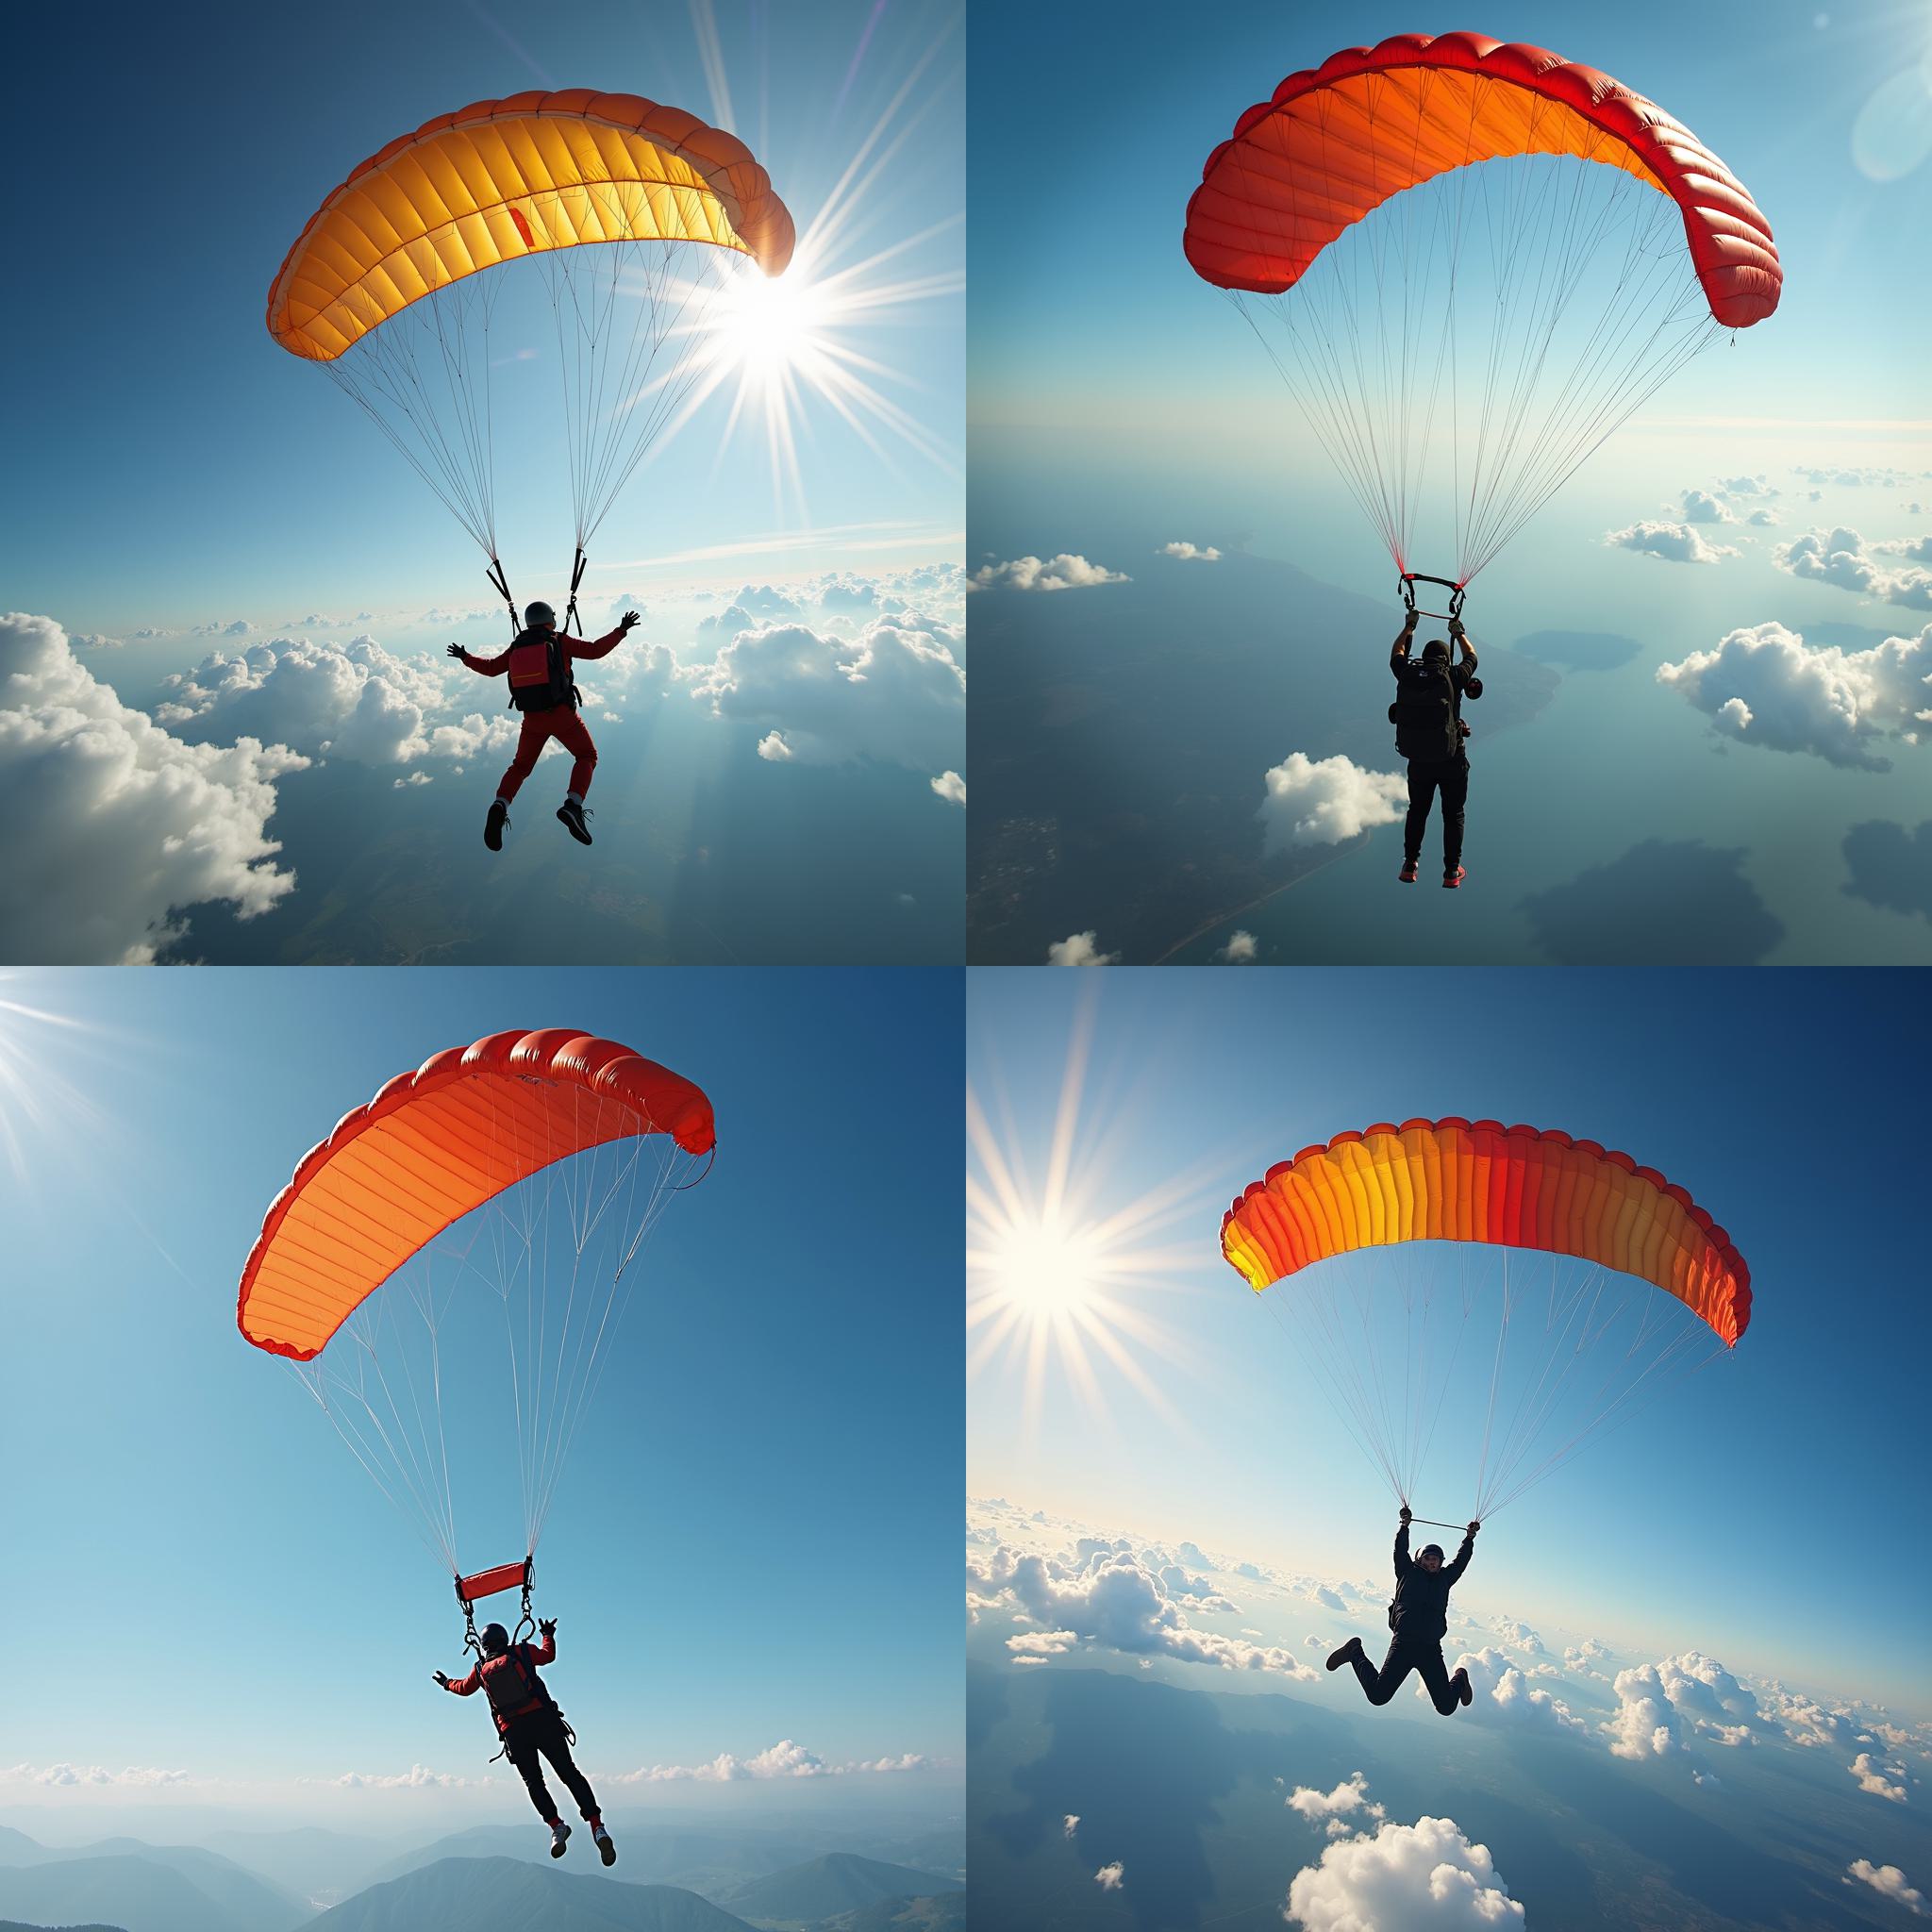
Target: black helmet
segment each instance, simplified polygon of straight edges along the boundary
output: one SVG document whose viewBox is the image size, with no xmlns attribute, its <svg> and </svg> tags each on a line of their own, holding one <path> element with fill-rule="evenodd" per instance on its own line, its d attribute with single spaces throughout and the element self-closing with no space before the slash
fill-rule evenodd
<svg viewBox="0 0 1932 1932">
<path fill-rule="evenodd" d="M 1444 1554 L 1441 1546 L 1433 1542 L 1424 1546 L 1422 1550 L 1418 1553 L 1420 1557 L 1435 1556 L 1439 1560 L 1442 1559 Z"/>
<path fill-rule="evenodd" d="M 525 627 L 533 629 L 556 623 L 556 611 L 547 603 L 537 601 L 527 605 L 525 613 Z"/>
<path fill-rule="evenodd" d="M 500 1623 L 491 1623 L 481 1632 L 481 1641 L 486 1655 L 494 1657 L 508 1650 L 509 1643 L 508 1631 Z"/>
<path fill-rule="evenodd" d="M 1446 661 L 1450 655 L 1450 648 L 1445 640 L 1434 639 L 1425 643 L 1422 655 L 1423 662 L 1439 661 Z"/>
</svg>

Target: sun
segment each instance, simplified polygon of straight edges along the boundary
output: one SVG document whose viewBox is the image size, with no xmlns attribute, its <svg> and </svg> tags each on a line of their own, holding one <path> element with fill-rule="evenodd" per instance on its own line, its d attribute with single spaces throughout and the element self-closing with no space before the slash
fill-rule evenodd
<svg viewBox="0 0 1932 1932">
<path fill-rule="evenodd" d="M 1096 1278 L 1101 1258 L 1094 1229 L 1069 1227 L 1054 1217 L 1038 1223 L 1014 1224 L 996 1237 L 988 1262 L 990 1274 L 1000 1286 L 1010 1307 L 1036 1325 L 1051 1325 L 1062 1320 L 1078 1321 L 1100 1299 Z"/>
</svg>

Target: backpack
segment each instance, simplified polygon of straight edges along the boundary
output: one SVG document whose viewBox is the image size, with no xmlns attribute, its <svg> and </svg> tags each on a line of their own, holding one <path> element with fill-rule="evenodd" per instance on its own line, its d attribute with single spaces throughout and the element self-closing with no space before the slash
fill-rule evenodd
<svg viewBox="0 0 1932 1932">
<path fill-rule="evenodd" d="M 568 662 L 561 638 L 553 635 L 550 639 L 527 630 L 520 634 L 508 650 L 508 678 L 510 705 L 522 713 L 544 710 L 575 702 L 578 694 L 569 673 Z"/>
<path fill-rule="evenodd" d="M 553 1700 L 525 1656 L 525 1645 L 515 1642 L 504 1655 L 509 1665 L 487 1672 L 482 1682 L 500 1733 L 504 1732 L 512 1719 L 530 1714 L 532 1708 L 553 1707 Z"/>
<path fill-rule="evenodd" d="M 1437 671 L 1426 664 L 1415 664 L 1403 672 L 1395 701 L 1389 707 L 1388 717 L 1396 728 L 1396 750 L 1406 759 L 1435 762 L 1453 760 L 1461 755 L 1462 741 L 1453 686 L 1447 670 Z"/>
</svg>

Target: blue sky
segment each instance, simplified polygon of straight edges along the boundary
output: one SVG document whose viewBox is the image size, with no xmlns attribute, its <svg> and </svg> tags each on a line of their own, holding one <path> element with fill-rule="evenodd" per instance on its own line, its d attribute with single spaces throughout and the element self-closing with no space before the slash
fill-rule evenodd
<svg viewBox="0 0 1932 1932">
<path fill-rule="evenodd" d="M 1183 33 L 1147 8 L 988 7 L 974 21 L 974 114 L 1031 135 L 972 144 L 970 566 L 991 573 L 974 608 L 981 637 L 1009 639 L 1014 664 L 982 654 L 973 725 L 983 774 L 974 824 L 1058 820 L 1058 870 L 973 958 L 1021 963 L 1090 928 L 1099 952 L 1204 962 L 1245 930 L 1269 962 L 1676 960 L 1909 964 L 1928 958 L 1924 824 L 1932 815 L 1921 727 L 1932 594 L 1932 401 L 1919 322 L 1932 290 L 1923 251 L 1899 244 L 1932 217 L 1932 26 L 1919 6 L 1503 7 L 1472 25 L 1596 65 L 1675 113 L 1736 172 L 1773 223 L 1786 275 L 1778 311 L 1708 348 L 1597 451 L 1474 582 L 1465 615 L 1486 659 L 1487 700 L 1475 709 L 1468 853 L 1476 906 L 1397 895 L 1383 658 L 1399 616 L 1388 551 L 1339 482 L 1253 331 L 1181 255 L 1184 211 L 1207 157 L 1249 105 L 1340 47 L 1431 24 L 1377 4 L 1324 14 L 1237 1 Z M 1285 850 L 1303 876 L 1249 918 L 1235 894 L 1193 894 L 1162 859 L 1130 865 L 1135 897 L 1090 862 L 1146 823 L 1179 825 L 1180 866 L 1210 856 L 1274 888 Z M 1034 595 L 1003 565 L 1065 555 L 1059 591 Z M 1613 901 L 1634 938 L 1591 932 L 1576 906 Z M 1213 702 L 1233 712 L 1216 753 L 1196 754 Z M 996 51 L 1023 18 L 1031 58 L 1012 62 Z M 1174 542 L 1221 551 L 1219 562 L 1158 554 Z M 1645 855 L 1692 850 L 1679 878 Z"/>
<path fill-rule="evenodd" d="M 1029 1319 L 999 1348 L 984 1322 L 969 1342 L 969 1490 L 1100 1535 L 1194 1545 L 1272 1570 L 1361 1579 L 1381 1594 L 1394 1507 L 1283 1335 L 1218 1252 L 1220 1214 L 1241 1188 L 1306 1145 L 1374 1121 L 1453 1114 L 1557 1127 L 1625 1151 L 1682 1184 L 1725 1225 L 1752 1267 L 1755 1319 L 1734 1357 L 1683 1381 L 1508 1507 L 1487 1530 L 1462 1594 L 1477 1616 L 1502 1611 L 1651 1658 L 1696 1649 L 1741 1671 L 1924 1717 L 1931 1686 L 1911 1622 L 1895 1614 L 1929 1579 L 1909 1498 L 1919 1370 L 1925 1344 L 1914 1102 L 1893 1076 L 1929 1043 L 1919 987 L 1906 974 L 1614 974 L 1580 969 L 1557 973 L 976 974 L 969 989 L 969 1087 L 1034 1206 L 1017 1224 L 1037 1228 L 1060 1147 L 1075 1231 L 1117 1223 L 1102 1295 L 1086 1303 L 1085 1393 L 1070 1355 Z M 1015 1295 L 1006 1265 L 990 1257 L 969 1282 L 994 1307 Z M 981 1224 L 972 1243 L 987 1258 L 1001 1252 Z M 990 1172 L 969 1146 L 969 1177 Z"/>
<path fill-rule="evenodd" d="M 962 1420 L 957 1318 L 959 977 L 955 974 L 281 973 L 196 975 L 11 973 L 0 987 L 0 1181 L 8 1224 L 9 1378 L 3 1442 L 14 1482 L 8 1512 L 9 1601 L 34 1654 L 7 1724 L 12 1798 L 48 1799 L 34 1780 L 53 1766 L 103 1767 L 102 1802 L 138 1798 L 154 1770 L 188 1774 L 175 1798 L 342 1816 L 290 1781 L 431 1773 L 424 1796 L 446 1823 L 477 1799 L 437 1795 L 433 1778 L 483 1775 L 488 1720 L 435 1690 L 427 1674 L 459 1666 L 461 1628 L 445 1576 L 345 1451 L 292 1374 L 236 1333 L 235 1286 L 264 1211 L 305 1150 L 392 1074 L 493 1030 L 562 1019 L 659 1058 L 708 1089 L 720 1124 L 715 1169 L 664 1216 L 541 1544 L 540 1607 L 562 1620 L 553 1684 L 585 1740 L 585 1761 L 607 1774 L 755 1757 L 787 1738 L 833 1766 L 918 1754 L 945 1763 L 892 1781 L 957 1778 L 960 1760 L 957 1542 Z M 510 1425 L 494 1389 L 446 1389 L 447 1437 L 458 1462 L 479 1460 Z M 513 1496 L 491 1531 L 471 1498 L 466 1561 L 513 1559 L 523 1519 Z"/>
</svg>

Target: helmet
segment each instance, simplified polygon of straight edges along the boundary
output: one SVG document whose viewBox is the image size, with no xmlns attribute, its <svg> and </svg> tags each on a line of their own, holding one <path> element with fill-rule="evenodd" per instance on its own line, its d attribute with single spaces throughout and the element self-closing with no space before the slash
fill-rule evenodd
<svg viewBox="0 0 1932 1932">
<path fill-rule="evenodd" d="M 1439 661 L 1446 661 L 1450 655 L 1449 646 L 1445 641 L 1439 639 L 1434 639 L 1425 643 L 1422 655 L 1423 662 Z"/>
<path fill-rule="evenodd" d="M 525 613 L 525 627 L 534 628 L 556 624 L 556 611 L 546 603 L 539 601 L 527 605 Z"/>
<path fill-rule="evenodd" d="M 1443 1557 L 1443 1551 L 1440 1545 L 1432 1542 L 1426 1545 L 1418 1553 L 1419 1557 L 1426 1557 L 1433 1554 L 1440 1561 Z M 488 1633 L 486 1633 L 486 1643 L 488 1639 Z"/>
<path fill-rule="evenodd" d="M 508 1631 L 500 1624 L 491 1622 L 481 1633 L 481 1641 L 486 1654 L 493 1657 L 507 1650 L 509 1644 Z"/>
</svg>

